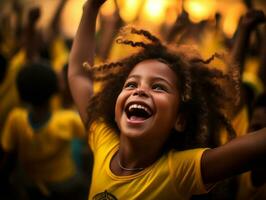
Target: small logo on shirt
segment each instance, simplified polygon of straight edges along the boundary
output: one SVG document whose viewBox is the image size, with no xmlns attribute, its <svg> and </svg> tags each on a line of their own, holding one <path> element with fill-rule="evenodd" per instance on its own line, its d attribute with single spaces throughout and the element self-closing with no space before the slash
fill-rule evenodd
<svg viewBox="0 0 266 200">
<path fill-rule="evenodd" d="M 113 194 L 109 193 L 105 190 L 104 192 L 97 194 L 93 197 L 93 200 L 117 200 L 117 199 Z"/>
</svg>

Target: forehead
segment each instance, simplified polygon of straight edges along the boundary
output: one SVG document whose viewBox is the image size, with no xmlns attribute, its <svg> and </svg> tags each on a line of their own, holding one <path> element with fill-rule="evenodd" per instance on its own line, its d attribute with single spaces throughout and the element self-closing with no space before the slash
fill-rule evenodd
<svg viewBox="0 0 266 200">
<path fill-rule="evenodd" d="M 151 60 L 146 60 L 139 63 L 133 68 L 129 75 L 129 77 L 132 76 L 144 76 L 167 79 L 169 81 L 177 83 L 177 77 L 175 73 L 168 65 L 164 63 L 154 59 L 149 59 Z"/>
</svg>

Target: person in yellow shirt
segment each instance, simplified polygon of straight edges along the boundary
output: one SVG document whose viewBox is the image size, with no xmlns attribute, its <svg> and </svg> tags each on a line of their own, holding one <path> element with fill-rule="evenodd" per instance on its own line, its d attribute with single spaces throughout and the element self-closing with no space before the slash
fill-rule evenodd
<svg viewBox="0 0 266 200">
<path fill-rule="evenodd" d="M 256 132 L 236 139 L 218 148 L 208 149 L 208 140 L 211 134 L 218 134 L 222 125 L 233 135 L 234 131 L 223 111 L 225 104 L 233 100 L 238 92 L 236 81 L 232 73 L 225 74 L 219 70 L 205 66 L 213 59 L 204 60 L 197 54 L 182 46 L 176 49 L 163 44 L 158 38 L 146 30 L 133 28 L 124 29 L 124 35 L 118 38 L 118 43 L 140 48 L 139 52 L 121 60 L 93 67 L 95 41 L 94 37 L 96 20 L 99 9 L 106 0 L 91 0 L 84 3 L 82 17 L 71 50 L 69 63 L 68 78 L 72 95 L 81 117 L 89 132 L 89 143 L 93 152 L 94 160 L 92 183 L 88 199 L 189 199 L 191 195 L 204 193 L 210 190 L 216 182 L 251 168 L 262 160 L 261 157 L 266 155 L 266 128 L 262 129 Z M 103 80 L 103 86 L 101 91 L 93 96 L 93 82 Z M 224 81 L 235 91 L 234 96 L 230 96 L 228 90 L 221 86 Z M 143 37 L 143 40 L 131 40 L 126 37 L 128 34 Z"/>
<path fill-rule="evenodd" d="M 81 121 L 77 113 L 71 110 L 59 110 L 55 111 L 51 110 L 50 103 L 51 98 L 57 91 L 57 77 L 53 69 L 44 62 L 37 62 L 25 65 L 19 72 L 16 79 L 16 84 L 20 98 L 26 104 L 26 108 L 15 108 L 9 115 L 5 124 L 1 140 L 1 146 L 6 155 L 4 157 L 9 160 L 11 154 L 16 154 L 16 164 L 20 166 L 23 179 L 16 180 L 20 186 L 22 185 L 30 199 L 86 199 L 86 193 L 87 187 L 83 182 L 83 178 L 79 176 L 78 171 L 72 158 L 71 149 L 71 141 L 73 137 L 84 137 L 85 130 Z M 2 161 L 1 169 L 1 173 L 5 173 L 10 170 L 10 163 Z"/>
</svg>

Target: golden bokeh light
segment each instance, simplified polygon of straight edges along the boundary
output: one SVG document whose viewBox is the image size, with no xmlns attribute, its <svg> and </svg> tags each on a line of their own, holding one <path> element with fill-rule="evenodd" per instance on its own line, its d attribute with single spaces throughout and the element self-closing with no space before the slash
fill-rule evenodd
<svg viewBox="0 0 266 200">
<path fill-rule="evenodd" d="M 165 15 L 166 6 L 168 1 L 166 0 L 147 0 L 146 5 L 145 3 L 144 9 L 142 13 L 141 20 L 148 21 L 153 23 L 160 24 L 164 21 Z"/>
<path fill-rule="evenodd" d="M 188 0 L 184 1 L 184 9 L 188 12 L 190 20 L 195 23 L 197 23 L 203 20 L 205 20 L 209 18 L 214 16 L 216 11 L 216 1 L 214 0 Z"/>
<path fill-rule="evenodd" d="M 228 37 L 232 37 L 238 25 L 238 22 L 240 18 L 246 11 L 246 7 L 240 2 L 237 2 L 233 3 L 228 7 L 225 9 L 223 9 L 224 17 L 222 24 L 222 27 L 223 31 L 227 36 Z"/>
<path fill-rule="evenodd" d="M 165 16 L 165 24 L 170 25 L 174 23 L 179 15 L 181 14 L 182 10 L 182 2 L 181 0 L 175 1 L 170 1 L 172 0 L 168 1 L 168 3 L 165 13 L 166 13 Z"/>
<path fill-rule="evenodd" d="M 119 4 L 120 14 L 121 18 L 127 23 L 129 23 L 133 21 L 137 18 L 139 10 L 143 2 L 144 1 L 130 0 L 117 0 L 118 6 Z"/>
<path fill-rule="evenodd" d="M 127 24 L 133 22 L 144 28 L 148 27 L 152 29 L 157 28 L 164 23 L 170 26 L 172 25 L 180 14 L 183 6 L 183 8 L 188 12 L 190 20 L 196 24 L 202 20 L 212 19 L 217 11 L 221 14 L 221 27 L 223 31 L 228 37 L 232 36 L 236 29 L 240 16 L 244 14 L 246 10 L 242 0 L 197 0 L 108 0 L 101 9 L 101 15 L 108 16 L 113 14 L 116 8 L 115 1 L 117 2 L 121 19 Z M 68 0 L 61 19 L 62 30 L 64 34 L 70 37 L 73 37 L 76 31 L 82 12 L 82 6 L 86 0 Z M 49 23 L 60 0 L 47 0 L 43 1 L 35 0 L 20 0 L 25 5 L 25 14 L 32 6 L 40 6 L 42 9 L 42 16 L 39 22 L 41 27 L 46 27 Z M 254 0 L 254 4 L 257 9 L 258 5 L 258 1 L 262 5 L 258 8 L 265 8 L 265 2 L 260 0 Z"/>
<path fill-rule="evenodd" d="M 77 29 L 78 24 L 82 13 L 82 9 L 81 9 L 84 3 L 84 0 L 82 1 L 72 0 L 68 0 L 68 2 L 65 7 L 63 12 L 62 19 L 62 30 L 65 35 L 69 37 L 73 37 Z"/>
</svg>

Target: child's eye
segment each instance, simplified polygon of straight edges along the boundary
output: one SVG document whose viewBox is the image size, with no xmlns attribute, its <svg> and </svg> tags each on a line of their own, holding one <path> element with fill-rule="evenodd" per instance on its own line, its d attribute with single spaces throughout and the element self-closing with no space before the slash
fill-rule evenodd
<svg viewBox="0 0 266 200">
<path fill-rule="evenodd" d="M 153 84 L 152 87 L 153 90 L 158 91 L 167 91 L 167 89 L 164 85 L 160 84 Z"/>
<path fill-rule="evenodd" d="M 127 82 L 124 87 L 124 88 L 129 89 L 133 89 L 137 87 L 137 83 L 133 82 Z"/>
</svg>

